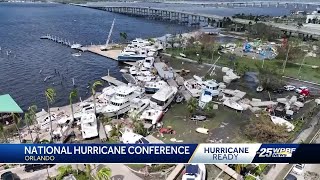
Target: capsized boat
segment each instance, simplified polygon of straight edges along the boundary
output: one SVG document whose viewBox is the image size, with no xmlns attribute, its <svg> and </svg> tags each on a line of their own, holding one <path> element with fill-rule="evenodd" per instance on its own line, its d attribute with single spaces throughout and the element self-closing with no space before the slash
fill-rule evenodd
<svg viewBox="0 0 320 180">
<path fill-rule="evenodd" d="M 206 89 L 204 90 L 203 91 L 199 99 L 199 104 L 198 104 L 200 108 L 204 108 L 208 102 L 209 103 L 211 100 L 212 102 L 212 92 L 210 90 Z"/>
<path fill-rule="evenodd" d="M 204 164 L 189 164 L 185 166 L 185 171 L 182 177 L 182 180 L 205 180 L 206 178 L 206 168 Z"/>
<path fill-rule="evenodd" d="M 209 129 L 203 128 L 198 128 L 197 127 L 196 132 L 204 134 L 209 134 Z"/>
<path fill-rule="evenodd" d="M 271 116 L 271 118 L 270 116 L 271 120 L 274 124 L 281 125 L 285 125 L 287 127 L 287 131 L 290 132 L 294 130 L 295 126 L 289 122 L 282 118 L 275 116 Z"/>
<path fill-rule="evenodd" d="M 201 95 L 202 89 L 202 83 L 203 83 L 200 77 L 194 75 L 193 78 L 186 81 L 184 83 L 185 88 L 189 91 L 193 98 L 194 97 L 199 97 Z"/>
<path fill-rule="evenodd" d="M 242 106 L 236 102 L 230 99 L 226 99 L 223 103 L 223 105 L 224 105 L 231 108 L 236 110 L 239 111 L 243 111 L 244 110 Z"/>
</svg>

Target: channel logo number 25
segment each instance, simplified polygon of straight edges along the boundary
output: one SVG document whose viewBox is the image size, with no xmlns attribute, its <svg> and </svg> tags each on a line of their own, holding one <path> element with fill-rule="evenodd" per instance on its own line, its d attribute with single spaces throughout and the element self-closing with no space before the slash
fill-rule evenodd
<svg viewBox="0 0 320 180">
<path fill-rule="evenodd" d="M 257 157 L 272 157 L 273 151 L 273 149 L 271 148 L 261 148 L 260 151 L 259 151 L 256 153 L 260 155 Z"/>
</svg>

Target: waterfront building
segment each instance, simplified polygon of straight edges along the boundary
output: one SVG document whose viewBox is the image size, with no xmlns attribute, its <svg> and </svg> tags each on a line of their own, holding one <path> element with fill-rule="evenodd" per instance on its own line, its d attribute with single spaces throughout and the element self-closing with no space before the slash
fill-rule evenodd
<svg viewBox="0 0 320 180">
<path fill-rule="evenodd" d="M 23 111 L 19 106 L 9 94 L 4 94 L 6 95 L 0 95 L 0 123 L 2 123 L 4 125 L 8 125 L 13 123 L 13 114 L 11 113 L 18 114 L 23 113 Z"/>
</svg>

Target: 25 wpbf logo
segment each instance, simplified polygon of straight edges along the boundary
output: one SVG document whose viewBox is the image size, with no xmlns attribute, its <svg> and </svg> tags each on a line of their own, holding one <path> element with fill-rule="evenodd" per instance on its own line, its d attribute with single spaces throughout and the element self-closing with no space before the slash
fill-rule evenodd
<svg viewBox="0 0 320 180">
<path fill-rule="evenodd" d="M 268 157 L 292 157 L 293 152 L 296 151 L 296 148 L 262 148 L 256 153 L 258 156 L 259 157 L 263 157 L 261 158 Z"/>
</svg>

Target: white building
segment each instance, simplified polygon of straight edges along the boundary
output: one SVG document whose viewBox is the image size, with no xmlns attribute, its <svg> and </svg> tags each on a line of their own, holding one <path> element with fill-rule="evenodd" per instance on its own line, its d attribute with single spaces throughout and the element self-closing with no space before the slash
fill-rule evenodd
<svg viewBox="0 0 320 180">
<path fill-rule="evenodd" d="M 308 24 L 320 24 L 320 8 L 317 8 L 315 12 L 314 10 L 310 15 L 307 15 L 306 22 Z"/>
</svg>

